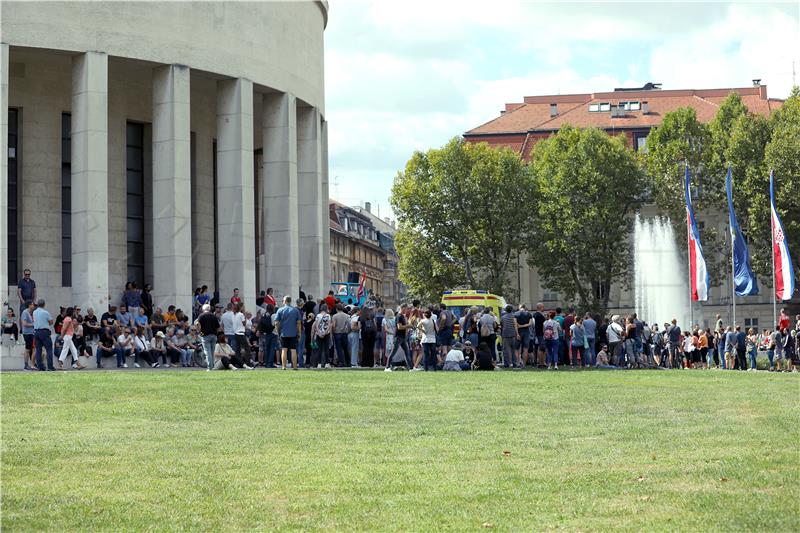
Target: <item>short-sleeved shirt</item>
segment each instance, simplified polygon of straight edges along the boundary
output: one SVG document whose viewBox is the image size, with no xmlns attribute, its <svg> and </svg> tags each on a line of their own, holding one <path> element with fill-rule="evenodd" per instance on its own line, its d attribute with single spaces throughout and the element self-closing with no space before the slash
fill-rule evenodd
<svg viewBox="0 0 800 533">
<path fill-rule="evenodd" d="M 399 325 L 406 325 L 407 321 L 406 317 L 401 313 L 399 313 L 396 318 L 395 325 L 395 334 L 398 340 L 402 340 L 406 338 L 407 330 L 405 329 L 402 330 L 397 327 Z"/>
<path fill-rule="evenodd" d="M 334 334 L 343 334 L 347 333 L 347 330 L 350 319 L 350 316 L 343 312 L 339 311 L 334 314 L 332 318 L 333 324 L 333 330 Z"/>
<path fill-rule="evenodd" d="M 667 332 L 668 339 L 670 344 L 675 345 L 680 345 L 681 330 L 679 326 L 675 325 L 670 326 Z"/>
<path fill-rule="evenodd" d="M 36 287 L 36 282 L 32 279 L 27 280 L 23 277 L 18 283 L 18 287 L 21 292 L 23 300 L 32 300 L 34 296 L 34 290 Z"/>
<path fill-rule="evenodd" d="M 245 323 L 244 325 L 245 319 L 244 314 L 240 312 L 234 314 L 233 319 L 233 327 L 235 335 L 245 335 Z"/>
<path fill-rule="evenodd" d="M 424 336 L 421 342 L 424 344 L 436 343 L 435 326 L 434 322 L 432 318 L 425 318 L 420 321 L 420 325 L 424 333 Z"/>
<path fill-rule="evenodd" d="M 502 332 L 502 337 L 507 338 L 512 338 L 516 337 L 517 333 L 515 326 L 515 317 L 513 313 L 507 313 L 502 316 L 501 320 Z"/>
<path fill-rule="evenodd" d="M 280 308 L 277 313 L 276 319 L 280 324 L 280 336 L 284 338 L 290 338 L 297 337 L 297 322 L 301 320 L 300 311 L 294 306 L 288 305 Z"/>
<path fill-rule="evenodd" d="M 226 311 L 221 318 L 221 322 L 223 329 L 225 335 L 235 335 L 234 314 L 232 311 Z"/>
<path fill-rule="evenodd" d="M 579 347 L 584 345 L 584 340 L 585 332 L 584 328 L 577 324 L 570 325 L 571 335 L 571 342 L 572 346 L 577 346 Z"/>
<path fill-rule="evenodd" d="M 115 325 L 117 320 L 115 315 L 110 313 L 111 312 L 107 312 L 102 315 L 101 319 L 101 324 L 103 323 L 102 322 L 106 322 L 108 326 L 112 326 Z"/>
<path fill-rule="evenodd" d="M 34 329 L 49 329 L 50 327 L 49 322 L 53 320 L 50 312 L 43 308 L 38 308 L 34 310 L 33 315 Z"/>
<path fill-rule="evenodd" d="M 736 333 L 732 331 L 728 331 L 725 336 L 725 351 L 735 351 L 738 341 Z"/>
<path fill-rule="evenodd" d="M 136 325 L 136 326 L 143 327 L 147 325 L 148 321 L 147 317 L 148 316 L 139 314 L 135 317 L 134 321 Z"/>
<path fill-rule="evenodd" d="M 485 313 L 480 317 L 479 321 L 479 325 L 488 327 L 490 334 L 494 334 L 497 323 L 496 319 L 493 314 Z M 479 330 L 480 333 L 480 327 Z"/>
<path fill-rule="evenodd" d="M 565 323 L 565 317 L 561 315 L 556 315 L 554 319 L 559 323 L 560 329 L 559 334 L 559 338 L 563 338 L 564 336 L 564 331 L 563 331 Z"/>
<path fill-rule="evenodd" d="M 34 334 L 35 330 L 34 326 L 26 326 L 25 323 L 34 323 L 33 318 L 31 314 L 27 308 L 22 311 L 21 319 L 23 324 L 22 329 L 22 335 L 30 334 Z"/>
<path fill-rule="evenodd" d="M 520 329 L 529 328 L 532 320 L 532 315 L 527 311 L 519 311 L 516 316 L 518 324 Z"/>
<path fill-rule="evenodd" d="M 464 361 L 464 355 L 462 351 L 454 348 L 448 352 L 446 356 L 445 361 L 449 361 L 460 362 Z"/>
<path fill-rule="evenodd" d="M 533 318 L 535 325 L 535 335 L 538 337 L 542 337 L 544 334 L 544 324 L 546 320 L 545 316 L 541 312 L 537 311 L 533 314 Z"/>
<path fill-rule="evenodd" d="M 586 337 L 590 339 L 596 338 L 596 327 L 597 325 L 595 319 L 588 318 L 583 321 L 583 325 L 585 332 Z"/>
</svg>

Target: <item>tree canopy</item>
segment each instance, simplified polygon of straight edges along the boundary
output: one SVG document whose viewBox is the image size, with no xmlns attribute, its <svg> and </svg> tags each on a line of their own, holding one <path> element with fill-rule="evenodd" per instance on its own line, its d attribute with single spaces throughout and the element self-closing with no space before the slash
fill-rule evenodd
<svg viewBox="0 0 800 533">
<path fill-rule="evenodd" d="M 534 208 L 531 223 L 535 237 L 527 241 L 529 264 L 536 268 L 545 285 L 570 300 L 576 297 L 581 308 L 602 313 L 607 309 L 611 283 L 617 283 L 628 286 L 633 278 L 633 248 L 630 241 L 633 229 L 633 214 L 644 198 L 646 182 L 634 154 L 626 145 L 623 137 L 611 137 L 596 128 L 581 129 L 565 126 L 555 135 L 538 143 L 534 148 L 531 165 L 534 171 Z"/>
<path fill-rule="evenodd" d="M 399 222 L 396 244 L 400 258 L 399 275 L 415 295 L 434 301 L 440 297 L 443 290 L 459 286 L 475 289 L 486 289 L 511 299 L 516 291 L 509 267 L 524 247 L 528 215 L 525 206 L 530 205 L 532 186 L 530 172 L 517 153 L 507 149 L 494 149 L 485 144 L 468 143 L 459 138 L 455 138 L 442 148 L 415 153 L 395 179 L 392 191 L 391 203 Z"/>
</svg>

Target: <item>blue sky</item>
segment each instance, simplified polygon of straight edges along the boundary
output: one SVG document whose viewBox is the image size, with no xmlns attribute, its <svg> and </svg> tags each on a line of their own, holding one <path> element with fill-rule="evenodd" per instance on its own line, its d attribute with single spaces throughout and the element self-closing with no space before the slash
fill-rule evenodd
<svg viewBox="0 0 800 533">
<path fill-rule="evenodd" d="M 800 78 L 800 2 L 703 3 L 653 2 L 595 3 L 553 3 L 512 1 L 386 0 L 379 1 L 331 0 L 329 20 L 325 35 L 326 57 L 326 117 L 329 122 L 330 196 L 353 206 L 369 201 L 382 217 L 391 215 L 388 200 L 393 179 L 414 151 L 437 147 L 465 131 L 497 116 L 505 102 L 521 101 L 525 95 L 604 91 L 621 86 L 639 86 L 648 81 L 661 82 L 664 89 L 750 86 L 752 78 L 762 78 L 771 97 L 786 97 L 792 85 L 792 60 Z"/>
</svg>

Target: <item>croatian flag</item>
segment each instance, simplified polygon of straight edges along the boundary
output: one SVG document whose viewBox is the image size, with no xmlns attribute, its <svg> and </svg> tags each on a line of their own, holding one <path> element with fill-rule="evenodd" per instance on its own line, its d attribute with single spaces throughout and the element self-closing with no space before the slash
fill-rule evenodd
<svg viewBox="0 0 800 533">
<path fill-rule="evenodd" d="M 733 205 L 732 188 L 732 170 L 729 166 L 726 177 L 726 190 L 729 209 L 729 220 L 731 236 L 734 278 L 734 287 L 736 295 L 740 296 L 757 295 L 759 291 L 756 278 L 751 268 L 748 248 L 740 227 L 736 218 Z"/>
<path fill-rule="evenodd" d="M 775 204 L 774 185 L 774 174 L 771 170 L 770 175 L 771 224 L 772 230 L 772 245 L 774 261 L 774 269 L 775 291 L 777 300 L 788 300 L 792 298 L 795 289 L 794 282 L 794 273 L 787 242 L 786 242 L 784 230 L 777 212 Z"/>
<path fill-rule="evenodd" d="M 687 216 L 687 228 L 689 248 L 689 264 L 692 301 L 707 301 L 708 297 L 709 278 L 704 257 L 691 201 L 690 188 L 689 190 L 690 174 L 687 164 L 685 171 L 685 193 Z"/>
</svg>

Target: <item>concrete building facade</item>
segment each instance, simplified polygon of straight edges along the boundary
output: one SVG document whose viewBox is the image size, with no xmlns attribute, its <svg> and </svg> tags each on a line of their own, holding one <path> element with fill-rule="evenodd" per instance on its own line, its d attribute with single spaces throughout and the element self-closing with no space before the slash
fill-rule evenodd
<svg viewBox="0 0 800 533">
<path fill-rule="evenodd" d="M 743 102 L 751 112 L 767 116 L 782 105 L 782 100 L 768 97 L 767 87 L 755 79 L 752 87 L 735 88 L 662 90 L 659 84 L 648 83 L 645 87 L 587 94 L 525 96 L 522 102 L 507 103 L 499 116 L 465 133 L 463 137 L 469 142 L 486 142 L 491 146 L 512 148 L 526 161 L 530 161 L 533 145 L 554 134 L 565 124 L 577 127 L 597 127 L 612 135 L 624 134 L 631 149 L 646 150 L 646 139 L 650 129 L 660 124 L 665 114 L 683 107 L 693 107 L 700 122 L 711 122 L 722 102 L 732 91 L 739 94 Z M 730 275 L 723 275 L 721 284 L 710 288 L 708 302 L 693 302 L 690 315 L 699 326 L 713 326 L 716 314 L 720 314 L 728 324 L 733 318 L 733 302 Z M 747 327 L 767 328 L 774 326 L 771 293 L 768 280 L 760 280 L 759 296 L 736 297 L 736 322 Z M 548 308 L 565 307 L 571 303 L 558 293 L 545 287 L 537 270 L 529 267 L 523 255 L 518 263 L 516 278 L 521 301 L 529 303 L 543 302 Z M 635 290 L 613 285 L 609 287 L 597 287 L 593 290 L 608 291 L 610 312 L 624 314 L 637 311 Z M 715 227 L 720 235 L 729 235 L 728 218 L 726 213 L 698 213 L 700 227 Z M 800 293 L 777 307 L 788 307 L 792 314 L 800 312 Z M 660 215 L 654 205 L 642 208 L 641 217 L 648 218 Z M 724 176 L 720 176 L 720 188 L 724 187 Z"/>
<path fill-rule="evenodd" d="M 0 3 L 2 30 L 0 117 L 0 149 L 3 153 L 0 186 L 0 282 L 1 298 L 17 310 L 16 284 L 24 268 L 30 268 L 40 296 L 54 304 L 92 306 L 100 313 L 117 301 L 127 281 L 153 284 L 154 304 L 190 309 L 193 288 L 204 284 L 219 290 L 223 299 L 238 287 L 247 305 L 253 307 L 258 287 L 273 286 L 275 294 L 322 293 L 330 280 L 327 166 L 327 124 L 325 120 L 323 37 L 328 15 L 328 2 L 7 2 Z"/>
</svg>

